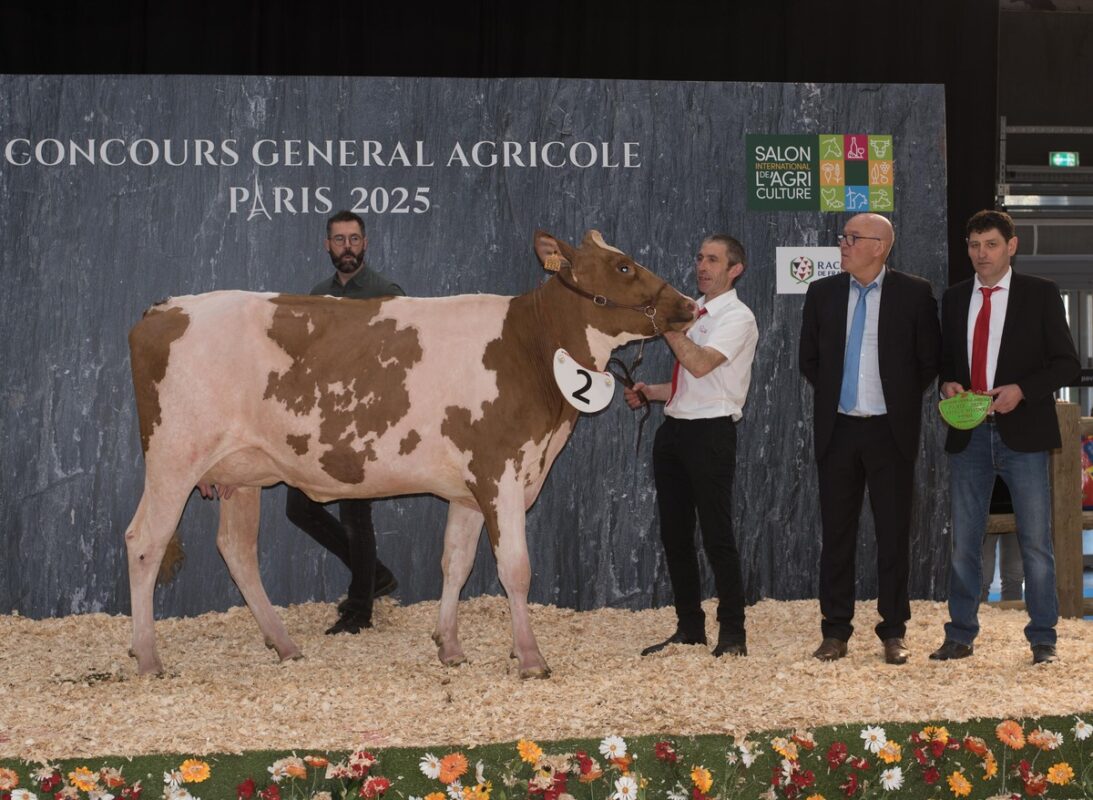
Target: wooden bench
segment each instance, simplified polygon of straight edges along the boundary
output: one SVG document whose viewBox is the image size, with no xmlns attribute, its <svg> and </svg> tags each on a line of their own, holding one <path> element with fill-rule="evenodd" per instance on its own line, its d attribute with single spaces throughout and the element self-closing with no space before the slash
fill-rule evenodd
<svg viewBox="0 0 1093 800">
<path fill-rule="evenodd" d="M 1093 529 L 1093 511 L 1082 511 L 1081 488 L 1081 440 L 1083 436 L 1093 434 L 1093 417 L 1080 417 L 1077 404 L 1059 401 L 1056 405 L 1063 447 L 1051 453 L 1049 466 L 1052 497 L 1053 542 L 1056 566 L 1056 576 L 1060 615 L 1066 617 L 1080 617 L 1093 614 L 1093 599 L 1083 599 L 1084 566 L 1082 551 L 1082 534 L 1084 529 Z M 1016 531 L 1014 514 L 991 514 L 988 520 L 987 533 L 1012 533 Z M 1024 601 L 998 601 L 990 604 L 1002 608 L 1024 608 Z"/>
</svg>

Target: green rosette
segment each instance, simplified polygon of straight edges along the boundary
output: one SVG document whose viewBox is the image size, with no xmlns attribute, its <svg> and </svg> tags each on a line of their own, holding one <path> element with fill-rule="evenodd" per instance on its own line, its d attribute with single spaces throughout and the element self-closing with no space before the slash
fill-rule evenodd
<svg viewBox="0 0 1093 800">
<path fill-rule="evenodd" d="M 967 391 L 939 402 L 939 410 L 944 421 L 952 427 L 961 430 L 970 430 L 981 424 L 986 417 L 992 398 L 988 395 Z"/>
</svg>

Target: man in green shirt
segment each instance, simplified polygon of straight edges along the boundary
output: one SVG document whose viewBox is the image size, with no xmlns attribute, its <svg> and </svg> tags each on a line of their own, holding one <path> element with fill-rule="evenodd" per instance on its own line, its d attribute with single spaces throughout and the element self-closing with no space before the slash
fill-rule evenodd
<svg viewBox="0 0 1093 800">
<path fill-rule="evenodd" d="M 372 598 L 389 594 L 397 588 L 397 580 L 390 570 L 377 559 L 370 500 L 346 499 L 338 501 L 339 517 L 335 518 L 325 507 L 294 487 L 288 487 L 286 513 L 290 521 L 338 557 L 350 569 L 351 577 L 346 599 L 338 605 L 339 618 L 326 634 L 355 633 L 371 626 Z M 366 239 L 364 221 L 356 214 L 343 210 L 328 219 L 325 247 L 336 270 L 333 276 L 320 282 L 310 290 L 310 294 L 362 299 L 406 294 L 400 287 L 365 264 Z"/>
</svg>

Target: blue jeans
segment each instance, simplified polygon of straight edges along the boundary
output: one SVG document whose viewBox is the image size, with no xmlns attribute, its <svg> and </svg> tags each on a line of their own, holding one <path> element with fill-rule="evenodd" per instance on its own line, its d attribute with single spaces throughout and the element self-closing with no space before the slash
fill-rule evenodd
<svg viewBox="0 0 1093 800">
<path fill-rule="evenodd" d="M 1006 447 L 994 424 L 984 423 L 975 429 L 965 451 L 949 454 L 953 537 L 949 592 L 950 622 L 945 625 L 945 639 L 971 646 L 979 631 L 977 614 L 982 578 L 982 548 L 995 475 L 1001 476 L 1009 489 L 1016 518 L 1017 536 L 1025 574 L 1025 601 L 1030 620 L 1024 631 L 1030 645 L 1055 644 L 1058 609 L 1051 525 L 1051 509 L 1047 451 L 1019 452 Z"/>
</svg>

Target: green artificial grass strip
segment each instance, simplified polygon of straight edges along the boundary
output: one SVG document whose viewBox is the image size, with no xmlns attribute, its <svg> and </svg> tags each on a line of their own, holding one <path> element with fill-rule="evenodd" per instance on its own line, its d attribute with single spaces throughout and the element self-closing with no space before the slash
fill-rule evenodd
<svg viewBox="0 0 1093 800">
<path fill-rule="evenodd" d="M 671 735 L 493 744 L 471 747 L 385 748 L 366 752 L 263 751 L 195 757 L 179 754 L 63 760 L 52 765 L 48 779 L 39 765 L 0 758 L 0 800 L 108 799 L 234 800 L 242 795 L 267 800 L 364 797 L 425 798 L 432 794 L 463 800 L 610 800 L 719 800 L 879 798 L 1093 798 L 1093 731 L 1087 715 L 1012 721 L 1000 731 L 1000 719 L 909 724 L 827 726 L 806 731 L 775 731 L 749 735 L 745 741 L 721 735 L 685 737 Z M 164 774 L 179 771 L 204 780 L 167 785 Z M 108 786 L 109 769 L 118 770 L 124 783 Z M 305 764 L 302 759 L 318 755 L 332 766 Z M 434 778 L 425 775 L 426 753 L 432 756 Z M 457 789 L 448 772 L 462 772 Z M 340 764 L 342 777 L 325 777 Z M 274 782 L 272 768 L 288 774 Z M 992 777 L 985 779 L 993 761 L 997 769 Z"/>
</svg>

